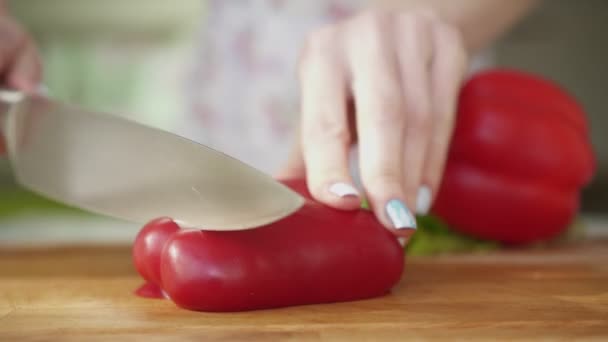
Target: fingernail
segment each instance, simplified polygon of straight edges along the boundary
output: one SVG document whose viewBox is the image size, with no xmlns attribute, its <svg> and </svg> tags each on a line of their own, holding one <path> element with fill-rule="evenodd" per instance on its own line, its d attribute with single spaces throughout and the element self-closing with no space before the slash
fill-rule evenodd
<svg viewBox="0 0 608 342">
<path fill-rule="evenodd" d="M 356 188 L 349 184 L 341 182 L 338 182 L 333 184 L 329 187 L 329 191 L 334 194 L 340 197 L 347 197 L 351 196 L 358 197 L 359 193 Z"/>
<path fill-rule="evenodd" d="M 429 211 L 431 206 L 432 200 L 432 196 L 430 188 L 427 186 L 421 186 L 418 190 L 417 196 L 416 209 L 416 213 L 422 215 L 426 215 Z"/>
<path fill-rule="evenodd" d="M 404 237 L 399 237 L 397 238 L 399 243 L 402 247 L 404 247 L 408 239 Z"/>
<path fill-rule="evenodd" d="M 417 227 L 416 221 L 410 210 L 407 208 L 403 202 L 397 199 L 392 200 L 388 201 L 385 207 L 386 212 L 394 228 L 399 229 L 409 228 L 410 229 L 416 229 Z"/>
</svg>

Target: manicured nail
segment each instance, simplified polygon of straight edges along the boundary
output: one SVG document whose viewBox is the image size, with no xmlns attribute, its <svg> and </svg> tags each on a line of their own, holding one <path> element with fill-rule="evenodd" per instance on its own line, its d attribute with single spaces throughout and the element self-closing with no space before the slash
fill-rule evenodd
<svg viewBox="0 0 608 342">
<path fill-rule="evenodd" d="M 408 239 L 404 237 L 399 237 L 397 238 L 399 243 L 402 247 L 404 247 Z"/>
<path fill-rule="evenodd" d="M 347 197 L 351 196 L 358 197 L 359 193 L 356 188 L 349 184 L 341 182 L 338 182 L 333 184 L 329 187 L 329 191 L 334 194 L 340 197 Z"/>
<path fill-rule="evenodd" d="M 416 213 L 422 215 L 426 215 L 429 211 L 431 206 L 432 200 L 432 196 L 430 188 L 427 186 L 421 186 L 418 190 L 417 196 L 416 209 Z"/>
<path fill-rule="evenodd" d="M 388 202 L 385 207 L 386 212 L 394 228 L 399 229 L 409 228 L 410 229 L 416 229 L 417 227 L 416 221 L 410 210 L 407 208 L 403 202 L 397 199 L 393 199 Z"/>
</svg>

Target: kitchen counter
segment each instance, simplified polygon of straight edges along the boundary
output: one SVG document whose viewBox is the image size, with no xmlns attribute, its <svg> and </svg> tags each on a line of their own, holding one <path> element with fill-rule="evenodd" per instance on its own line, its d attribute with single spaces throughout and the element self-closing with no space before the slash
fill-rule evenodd
<svg viewBox="0 0 608 342">
<path fill-rule="evenodd" d="M 551 338 L 608 340 L 608 220 L 604 217 L 584 217 L 585 233 L 574 242 L 538 248 L 481 253 L 408 258 L 404 277 L 391 294 L 380 298 L 346 303 L 304 306 L 253 312 L 213 314 L 181 310 L 169 301 L 137 298 L 132 292 L 143 282 L 134 271 L 130 254 L 130 243 L 141 226 L 67 208 L 16 188 L 0 162 L 0 341 L 31 340 L 71 340 L 75 341 L 140 339 L 228 340 L 331 340 L 400 340 L 405 338 L 446 340 L 453 339 L 500 340 Z"/>
<path fill-rule="evenodd" d="M 133 290 L 142 283 L 132 268 L 129 245 L 17 248 L 5 247 L 0 249 L 0 340 L 72 340 L 76 341 L 136 339 L 159 340 L 178 338 L 189 340 L 252 340 L 257 341 L 280 340 L 360 340 L 435 339 L 500 340 L 548 338 L 557 339 L 608 340 L 608 239 L 597 239 L 536 249 L 502 251 L 493 253 L 409 258 L 404 278 L 391 294 L 380 298 L 355 302 L 305 306 L 241 313 L 202 313 L 183 310 L 166 300 L 142 299 L 133 295 Z"/>
</svg>

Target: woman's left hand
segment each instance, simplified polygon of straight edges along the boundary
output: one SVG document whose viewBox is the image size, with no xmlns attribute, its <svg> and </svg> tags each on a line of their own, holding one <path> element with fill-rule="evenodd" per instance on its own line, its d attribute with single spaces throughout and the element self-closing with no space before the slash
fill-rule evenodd
<svg viewBox="0 0 608 342">
<path fill-rule="evenodd" d="M 408 237 L 416 226 L 412 208 L 419 212 L 427 211 L 439 186 L 452 133 L 458 92 L 467 67 L 467 53 L 460 31 L 431 10 L 418 9 L 398 12 L 367 11 L 339 23 L 322 28 L 310 34 L 301 55 L 300 66 L 301 104 L 302 114 L 299 138 L 289 163 L 279 177 L 306 177 L 310 192 L 316 200 L 338 209 L 351 210 L 360 207 L 361 197 L 356 189 L 349 171 L 349 152 L 352 145 L 358 142 L 361 179 L 367 199 L 379 220 L 398 236 Z"/>
</svg>

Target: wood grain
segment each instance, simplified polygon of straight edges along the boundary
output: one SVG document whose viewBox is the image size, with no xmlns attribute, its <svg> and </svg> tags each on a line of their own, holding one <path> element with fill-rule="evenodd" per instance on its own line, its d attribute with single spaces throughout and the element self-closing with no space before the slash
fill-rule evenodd
<svg viewBox="0 0 608 342">
<path fill-rule="evenodd" d="M 109 340 L 165 340 L 220 341 L 243 340 L 265 341 L 274 340 L 299 341 L 434 340 L 536 340 L 540 338 L 552 340 L 608 340 L 608 241 L 594 241 L 540 250 L 515 250 L 486 255 L 467 255 L 409 259 L 405 276 L 393 293 L 381 298 L 356 302 L 305 306 L 254 312 L 214 314 L 185 311 L 164 300 L 140 299 L 131 293 L 141 283 L 132 268 L 129 247 L 80 247 L 43 250 L 0 250 L 0 341 L 24 340 L 29 341 L 61 340 L 72 341 Z"/>
</svg>

